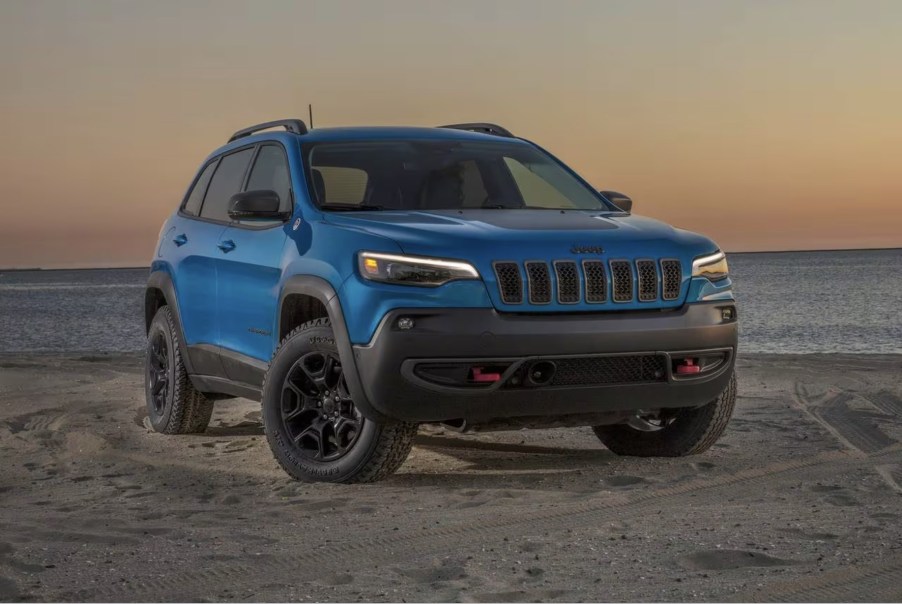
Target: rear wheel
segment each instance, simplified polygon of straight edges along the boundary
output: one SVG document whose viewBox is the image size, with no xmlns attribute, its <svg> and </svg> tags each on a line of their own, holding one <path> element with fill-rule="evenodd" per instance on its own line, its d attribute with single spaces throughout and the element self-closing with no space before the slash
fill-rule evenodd
<svg viewBox="0 0 902 604">
<path fill-rule="evenodd" d="M 263 419 L 268 442 L 278 462 L 294 478 L 305 481 L 368 482 L 380 479 L 392 473 L 406 460 L 418 425 L 399 422 L 378 422 L 365 418 L 356 407 L 348 390 L 329 319 L 317 319 L 295 329 L 282 341 L 267 372 L 263 388 Z"/>
<path fill-rule="evenodd" d="M 213 409 L 213 401 L 208 399 L 193 387 L 181 356 L 175 321 L 168 306 L 163 306 L 156 313 L 148 331 L 145 364 L 145 389 L 147 410 L 151 425 L 155 431 L 168 434 L 202 433 L 209 423 Z"/>
<path fill-rule="evenodd" d="M 701 407 L 663 410 L 656 414 L 640 414 L 624 424 L 594 426 L 593 430 L 602 443 L 617 455 L 649 457 L 675 457 L 696 454 L 706 451 L 718 440 L 725 430 L 734 409 L 736 396 L 736 379 L 733 373 L 726 388 L 716 399 Z"/>
</svg>

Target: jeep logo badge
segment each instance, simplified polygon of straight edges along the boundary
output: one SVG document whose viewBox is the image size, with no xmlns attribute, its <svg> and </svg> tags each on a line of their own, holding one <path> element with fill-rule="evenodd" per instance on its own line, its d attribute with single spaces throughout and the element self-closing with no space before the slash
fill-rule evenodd
<svg viewBox="0 0 902 604">
<path fill-rule="evenodd" d="M 576 246 L 576 245 L 570 248 L 570 252 L 573 254 L 604 254 L 604 249 L 600 246 Z"/>
</svg>

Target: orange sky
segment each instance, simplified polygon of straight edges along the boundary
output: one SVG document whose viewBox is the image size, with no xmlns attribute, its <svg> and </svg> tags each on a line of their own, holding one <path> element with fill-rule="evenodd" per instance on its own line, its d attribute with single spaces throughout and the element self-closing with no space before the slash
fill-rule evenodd
<svg viewBox="0 0 902 604">
<path fill-rule="evenodd" d="M 430 125 L 460 121 L 495 121 L 551 150 L 598 186 L 630 193 L 638 212 L 710 235 L 727 251 L 902 246 L 902 2 L 763 1 L 415 2 L 57 2 L 4 0 L 0 7 L 0 132 L 4 142 L 0 164 L 0 266 L 103 266 L 148 264 L 159 227 L 178 202 L 203 157 L 241 126 L 281 117 L 306 117 L 306 103 L 314 103 L 317 125 L 392 124 Z"/>
</svg>

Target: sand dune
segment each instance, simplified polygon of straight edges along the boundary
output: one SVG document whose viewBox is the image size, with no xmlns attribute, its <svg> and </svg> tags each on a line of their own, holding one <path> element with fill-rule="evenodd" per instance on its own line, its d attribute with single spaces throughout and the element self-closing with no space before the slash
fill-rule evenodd
<svg viewBox="0 0 902 604">
<path fill-rule="evenodd" d="M 625 459 L 609 454 L 587 428 L 464 435 L 424 427 L 412 454 L 398 474 L 385 482 L 365 486 L 313 485 L 291 482 L 273 461 L 262 434 L 258 404 L 243 400 L 219 402 L 210 429 L 203 435 L 168 437 L 152 433 L 145 423 L 140 359 L 136 356 L 3 356 L 0 366 L 0 600 L 452 600 L 475 601 L 556 600 L 900 600 L 902 586 L 902 356 L 748 356 L 740 358 L 740 402 L 727 435 L 706 455 L 681 459 Z"/>
</svg>

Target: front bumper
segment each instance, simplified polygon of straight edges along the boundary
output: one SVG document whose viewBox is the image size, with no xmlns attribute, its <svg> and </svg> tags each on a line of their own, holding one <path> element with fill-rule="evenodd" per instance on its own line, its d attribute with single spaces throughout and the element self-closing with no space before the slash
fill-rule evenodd
<svg viewBox="0 0 902 604">
<path fill-rule="evenodd" d="M 352 393 L 363 398 L 361 407 L 393 419 L 423 422 L 462 419 L 471 421 L 530 416 L 559 416 L 575 414 L 702 405 L 716 398 L 725 388 L 734 369 L 738 332 L 734 301 L 690 304 L 676 310 L 608 313 L 539 315 L 499 313 L 493 309 L 397 309 L 385 315 L 369 345 L 352 347 L 356 370 Z M 595 367 L 610 356 L 656 358 L 660 372 L 624 383 L 545 385 L 519 383 L 519 376 L 537 361 L 561 362 L 586 360 Z M 492 384 L 463 385 L 426 380 L 417 367 L 444 363 L 501 366 L 502 378 Z M 722 358 L 710 369 L 696 375 L 676 375 L 673 360 L 707 355 Z M 412 318 L 415 327 L 405 330 L 398 327 L 398 318 Z M 723 309 L 733 308 L 732 318 L 724 318 Z"/>
</svg>

